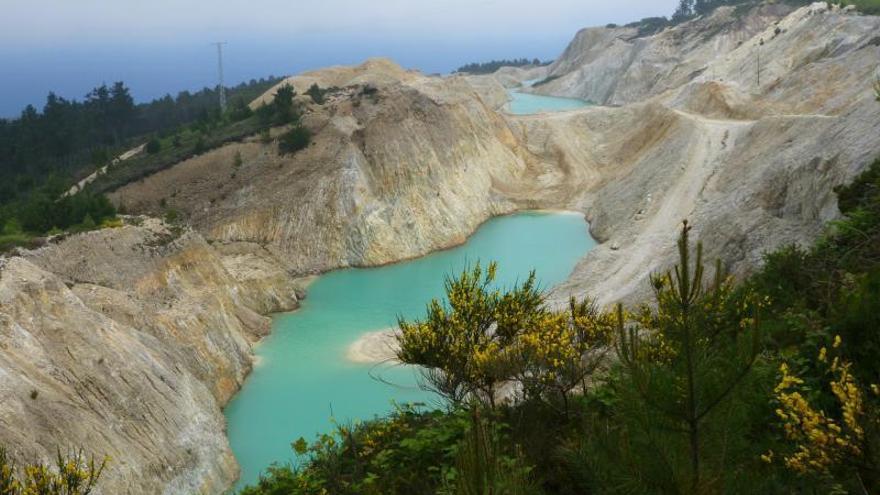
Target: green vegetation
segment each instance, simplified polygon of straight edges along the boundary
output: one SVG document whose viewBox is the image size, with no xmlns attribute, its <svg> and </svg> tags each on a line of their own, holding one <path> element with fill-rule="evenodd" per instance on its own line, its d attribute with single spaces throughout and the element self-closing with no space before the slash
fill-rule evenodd
<svg viewBox="0 0 880 495">
<path fill-rule="evenodd" d="M 39 243 L 39 237 L 65 230 L 86 230 L 104 224 L 116 214 L 111 205 L 100 193 L 137 179 L 219 145 L 259 132 L 265 125 L 256 122 L 245 102 L 259 95 L 278 80 L 271 78 L 251 81 L 229 89 L 231 109 L 223 116 L 217 108 L 217 90 L 207 88 L 196 93 L 182 92 L 175 98 L 168 96 L 140 105 L 135 104 L 127 87 L 121 82 L 97 87 L 88 94 L 83 102 L 63 99 L 51 92 L 41 113 L 29 105 L 17 120 L 0 119 L 0 251 L 16 246 L 31 246 Z M 107 164 L 108 173 L 99 177 L 86 191 L 69 198 L 62 196 L 76 180 Z M 127 149 L 145 142 L 145 153 L 119 165 L 111 164 L 113 158 Z"/>
<path fill-rule="evenodd" d="M 207 88 L 195 93 L 185 91 L 178 94 L 176 98 L 169 95 L 151 102 L 135 105 L 129 88 L 119 81 L 110 86 L 102 85 L 89 92 L 84 101 L 68 100 L 50 92 L 41 113 L 33 106 L 26 107 L 17 120 L 0 119 L 0 206 L 14 201 L 43 185 L 48 177 L 57 177 L 67 181 L 87 173 L 129 148 L 147 141 L 154 135 L 161 140 L 187 127 L 204 129 L 222 118 L 235 121 L 242 120 L 244 103 L 260 95 L 277 82 L 277 77 L 255 80 L 227 89 L 232 108 L 227 116 L 220 116 L 217 90 Z"/>
<path fill-rule="evenodd" d="M 679 263 L 672 271 L 652 276 L 653 303 L 601 312 L 588 301 L 573 301 L 567 309 L 548 309 L 532 278 L 503 291 L 493 286 L 495 265 L 467 270 L 446 282 L 446 300 L 430 302 L 424 320 L 401 322 L 399 359 L 422 366 L 424 386 L 448 398 L 446 411 L 424 411 L 415 406 L 401 407 L 391 416 L 337 429 L 310 445 L 302 438 L 293 445 L 302 461 L 297 467 L 273 466 L 257 485 L 243 491 L 247 495 L 333 493 L 347 494 L 594 493 L 873 493 L 880 489 L 880 332 L 880 159 L 852 184 L 837 190 L 844 215 L 810 251 L 791 246 L 767 255 L 764 269 L 736 285 L 719 264 L 704 268 L 701 245 L 689 242 L 690 227 L 685 223 L 679 241 Z M 499 384 L 517 392 L 512 403 L 500 399 Z"/>
<path fill-rule="evenodd" d="M 146 143 L 145 148 L 146 153 L 150 154 L 154 154 L 158 153 L 161 149 L 161 143 L 158 139 L 154 138 Z"/>
<path fill-rule="evenodd" d="M 880 0 L 846 0 L 840 3 L 848 5 L 855 5 L 860 12 L 867 14 L 876 15 L 880 14 Z"/>
<path fill-rule="evenodd" d="M 90 230 L 116 217 L 116 210 L 105 196 L 87 192 L 59 198 L 62 184 L 56 180 L 34 191 L 24 199 L 4 208 L 0 206 L 0 253 L 17 246 L 34 247 L 40 243 L 37 237 L 65 231 L 76 232 Z"/>
<path fill-rule="evenodd" d="M 325 102 L 326 96 L 329 93 L 337 92 L 339 88 L 335 87 L 321 89 L 317 84 L 312 84 L 306 92 L 306 95 L 310 96 L 312 100 L 315 104 L 321 105 Z"/>
<path fill-rule="evenodd" d="M 293 154 L 305 148 L 309 145 L 311 138 L 311 133 L 308 129 L 301 125 L 297 125 L 289 131 L 281 135 L 278 140 L 278 148 L 280 154 Z"/>
<path fill-rule="evenodd" d="M 232 142 L 238 142 L 249 136 L 260 135 L 263 142 L 270 142 L 265 139 L 270 127 L 293 124 L 295 129 L 300 129 L 293 144 L 300 145 L 302 138 L 306 137 L 306 146 L 311 134 L 299 125 L 301 114 L 295 101 L 296 93 L 292 86 L 284 85 L 278 89 L 275 97 L 271 103 L 262 105 L 255 111 L 250 113 L 233 109 L 227 116 L 182 129 L 173 134 L 159 140 L 159 151 L 152 154 L 142 154 L 111 167 L 107 173 L 97 178 L 90 186 L 90 190 L 97 192 L 106 192 L 155 173 L 180 162 Z M 230 117 L 234 115 L 249 115 L 237 121 Z"/>
<path fill-rule="evenodd" d="M 543 62 L 536 58 L 531 60 L 525 58 L 508 60 L 504 59 L 481 63 L 469 63 L 458 68 L 455 72 L 471 74 L 475 75 L 482 74 L 490 74 L 495 72 L 502 67 L 511 67 L 538 66 L 549 65 L 552 61 Z"/>
<path fill-rule="evenodd" d="M 632 28 L 638 28 L 638 37 L 643 37 L 655 34 L 670 26 L 675 24 L 675 22 L 671 21 L 665 17 L 650 17 L 648 18 L 644 18 L 639 21 L 627 24 L 625 27 Z"/>
<path fill-rule="evenodd" d="M 544 85 L 553 81 L 559 78 L 561 76 L 557 75 L 551 75 L 533 84 L 533 87 L 536 87 Z"/>
<path fill-rule="evenodd" d="M 106 458 L 97 464 L 93 457 L 86 459 L 81 450 L 65 456 L 58 451 L 54 466 L 41 463 L 30 464 L 17 468 L 5 449 L 0 448 L 0 494 L 7 495 L 87 495 L 94 490 L 102 474 L 108 460 Z"/>
</svg>

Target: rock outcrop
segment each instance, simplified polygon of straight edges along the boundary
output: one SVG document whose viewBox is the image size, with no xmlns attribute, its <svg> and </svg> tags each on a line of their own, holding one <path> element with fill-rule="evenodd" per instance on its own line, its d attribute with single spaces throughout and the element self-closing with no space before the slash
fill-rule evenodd
<svg viewBox="0 0 880 495">
<path fill-rule="evenodd" d="M 0 425 L 0 442 L 27 455 L 49 456 L 56 447 L 83 445 L 115 458 L 107 477 L 106 493 L 217 493 L 234 478 L 237 469 L 225 439 L 220 408 L 237 389 L 250 367 L 250 343 L 268 330 L 264 314 L 296 306 L 296 277 L 341 267 L 387 264 L 459 243 L 487 218 L 524 208 L 566 208 L 584 212 L 601 244 L 587 255 L 553 296 L 590 295 L 605 303 L 644 297 L 647 275 L 675 262 L 674 241 L 681 219 L 690 219 L 709 256 L 719 256 L 736 275 L 759 266 L 763 252 L 790 243 L 810 243 L 838 213 L 832 187 L 850 180 L 880 153 L 880 111 L 871 89 L 880 56 L 880 19 L 819 4 L 798 9 L 770 3 L 753 9 L 721 8 L 712 15 L 643 38 L 632 28 L 598 28 L 581 31 L 555 64 L 531 73 L 510 70 L 488 76 L 427 77 L 382 60 L 312 72 L 286 80 L 302 94 L 311 84 L 337 88 L 322 106 L 300 98 L 314 143 L 293 156 L 279 156 L 274 145 L 253 138 L 214 150 L 116 190 L 111 199 L 133 212 L 158 215 L 167 207 L 178 210 L 192 231 L 146 219 L 143 224 L 73 236 L 44 248 L 0 261 Z M 531 77 L 551 77 L 533 91 L 590 99 L 602 105 L 558 114 L 505 115 L 506 88 Z M 253 103 L 269 101 L 274 89 Z"/>
<path fill-rule="evenodd" d="M 44 248 L 0 261 L 0 422 L 0 440 L 16 457 L 51 459 L 57 450 L 86 447 L 88 453 L 112 458 L 102 485 L 102 493 L 220 493 L 236 478 L 237 465 L 225 438 L 225 422 L 220 409 L 238 389 L 251 367 L 250 342 L 269 331 L 269 319 L 257 313 L 293 309 L 298 302 L 290 275 L 261 250 L 237 246 L 228 253 L 214 248 L 195 232 L 165 225 L 156 220 L 128 219 L 138 224 L 75 235 Z M 242 256 L 249 260 L 247 269 L 240 269 Z"/>
<path fill-rule="evenodd" d="M 518 208 L 496 186 L 519 178 L 527 166 L 517 151 L 517 142 L 503 115 L 487 104 L 464 78 L 431 78 L 407 72 L 387 61 L 375 60 L 353 69 L 334 68 L 286 80 L 300 92 L 317 81 L 323 87 L 337 86 L 343 88 L 324 105 L 308 105 L 303 121 L 314 133 L 311 146 L 293 156 L 279 156 L 274 145 L 252 141 L 215 150 L 159 173 L 142 182 L 125 186 L 110 196 L 131 211 L 159 213 L 163 204 L 180 210 L 197 230 L 213 241 L 260 243 L 295 273 L 316 273 L 339 267 L 376 265 L 413 257 L 462 242 L 483 220 Z M 240 152 L 244 163 L 238 170 L 233 170 L 233 155 Z"/>
<path fill-rule="evenodd" d="M 794 10 L 783 5 L 767 4 L 749 11 L 726 6 L 707 16 L 641 39 L 628 30 L 600 28 L 582 31 L 551 69 L 554 80 L 536 90 L 580 97 L 623 107 L 590 109 L 542 118 L 519 118 L 530 148 L 540 149 L 550 140 L 560 160 L 547 153 L 545 160 L 577 164 L 569 168 L 596 172 L 596 179 L 580 183 L 588 191 L 574 195 L 572 205 L 586 212 L 596 236 L 605 242 L 588 254 L 557 294 L 589 294 L 605 303 L 638 299 L 646 294 L 645 275 L 673 263 L 676 224 L 688 217 L 711 257 L 720 257 L 735 274 L 742 275 L 760 265 L 763 253 L 789 243 L 810 244 L 822 231 L 826 223 L 839 215 L 833 188 L 852 179 L 880 154 L 880 113 L 871 86 L 878 72 L 880 19 L 820 3 Z M 588 146 L 571 144 L 579 139 Z"/>
</svg>

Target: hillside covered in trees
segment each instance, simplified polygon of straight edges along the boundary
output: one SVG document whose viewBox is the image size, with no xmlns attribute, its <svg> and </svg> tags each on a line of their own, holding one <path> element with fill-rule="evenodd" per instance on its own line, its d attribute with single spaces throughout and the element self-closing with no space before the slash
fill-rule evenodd
<svg viewBox="0 0 880 495">
<path fill-rule="evenodd" d="M 228 141 L 257 133 L 267 126 L 290 122 L 299 115 L 293 110 L 293 92 L 287 96 L 285 110 L 276 109 L 281 101 L 254 114 L 246 104 L 278 82 L 279 78 L 270 77 L 244 83 L 228 89 L 230 105 L 225 115 L 220 113 L 218 88 L 206 88 L 194 93 L 184 91 L 173 97 L 169 95 L 147 103 L 135 104 L 129 88 L 122 82 L 97 87 L 88 93 L 83 101 L 69 100 L 50 93 L 41 112 L 29 104 L 18 119 L 0 120 L 0 250 L 27 242 L 32 236 L 73 228 L 92 228 L 115 216 L 115 208 L 97 191 L 87 191 L 71 196 L 62 196 L 78 178 L 112 162 L 116 156 L 131 147 L 146 143 L 145 153 L 135 163 L 136 176 L 130 171 L 110 184 L 147 174 Z"/>
<path fill-rule="evenodd" d="M 102 85 L 95 88 L 86 95 L 83 101 L 65 99 L 53 93 L 49 94 L 41 111 L 30 104 L 23 110 L 19 118 L 10 120 L 0 119 L 0 197 L 7 201 L 27 191 L 47 177 L 54 175 L 63 178 L 74 177 L 96 165 L 101 164 L 134 139 L 154 134 L 166 134 L 180 126 L 219 117 L 218 88 L 205 88 L 196 92 L 182 91 L 175 97 L 168 95 L 147 103 L 135 104 L 130 89 L 121 81 L 108 86 Z M 232 108 L 240 108 L 278 82 L 279 78 L 271 76 L 267 79 L 253 80 L 227 89 Z"/>
<path fill-rule="evenodd" d="M 531 60 L 525 58 L 509 60 L 505 59 L 479 63 L 469 63 L 458 68 L 455 72 L 475 75 L 484 74 L 491 74 L 503 67 L 513 67 L 538 66 L 547 65 L 552 62 L 543 62 L 536 58 Z"/>
</svg>

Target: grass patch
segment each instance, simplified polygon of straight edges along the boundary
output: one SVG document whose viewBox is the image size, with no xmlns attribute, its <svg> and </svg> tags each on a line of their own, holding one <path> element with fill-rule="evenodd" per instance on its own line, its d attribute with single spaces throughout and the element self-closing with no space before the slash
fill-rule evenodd
<svg viewBox="0 0 880 495">
<path fill-rule="evenodd" d="M 549 83 L 555 80 L 560 78 L 561 76 L 556 75 L 552 75 L 545 78 L 533 84 L 532 87 L 537 87 L 548 84 Z"/>
</svg>

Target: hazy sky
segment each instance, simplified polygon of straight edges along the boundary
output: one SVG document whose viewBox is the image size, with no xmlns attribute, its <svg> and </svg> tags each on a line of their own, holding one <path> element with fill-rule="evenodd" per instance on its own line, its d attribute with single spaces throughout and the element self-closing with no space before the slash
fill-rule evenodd
<svg viewBox="0 0 880 495">
<path fill-rule="evenodd" d="M 132 88 L 137 100 L 145 100 L 169 92 L 216 84 L 215 65 L 209 41 L 227 40 L 227 82 L 233 83 L 270 74 L 285 74 L 336 63 L 353 63 L 370 56 L 387 55 L 404 65 L 430 72 L 445 72 L 467 62 L 506 57 L 552 58 L 560 53 L 577 29 L 588 26 L 630 22 L 647 16 L 670 15 L 678 0 L 368 0 L 0 0 L 0 95 L 0 115 L 16 114 L 25 103 L 41 104 L 49 89 L 65 96 L 79 98 L 96 84 L 122 79 Z"/>
</svg>

